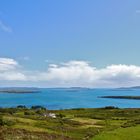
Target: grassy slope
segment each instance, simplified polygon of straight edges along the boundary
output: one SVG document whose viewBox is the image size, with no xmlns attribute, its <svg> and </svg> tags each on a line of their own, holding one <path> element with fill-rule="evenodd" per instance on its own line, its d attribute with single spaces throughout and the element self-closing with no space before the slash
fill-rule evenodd
<svg viewBox="0 0 140 140">
<path fill-rule="evenodd" d="M 138 126 L 126 128 L 119 128 L 113 131 L 105 132 L 102 133 L 98 135 L 91 139 L 94 140 L 140 140 L 140 125 Z"/>
<path fill-rule="evenodd" d="M 24 140 L 22 139 L 31 140 L 64 140 L 79 140 L 86 139 L 105 140 L 111 139 L 118 140 L 124 140 L 128 137 L 134 140 L 140 139 L 140 134 L 138 133 L 140 130 L 140 109 L 84 109 L 79 109 L 63 110 L 55 111 L 41 110 L 39 111 L 35 109 L 20 109 L 0 109 L 0 115 L 5 124 L 0 127 L 0 140 L 11 140 Z M 44 117 L 43 114 L 45 112 L 51 112 L 56 114 L 59 116 L 55 119 L 50 118 L 48 117 Z M 133 132 L 133 135 L 130 134 Z"/>
</svg>

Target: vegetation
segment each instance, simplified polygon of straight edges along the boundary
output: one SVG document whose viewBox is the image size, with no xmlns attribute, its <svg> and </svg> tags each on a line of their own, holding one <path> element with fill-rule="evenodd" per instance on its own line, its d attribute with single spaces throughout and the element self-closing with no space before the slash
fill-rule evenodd
<svg viewBox="0 0 140 140">
<path fill-rule="evenodd" d="M 16 108 L 0 108 L 0 140 L 108 140 L 112 139 L 117 140 L 140 140 L 140 134 L 139 132 L 140 128 L 140 109 L 121 109 L 111 106 L 103 108 L 95 109 L 83 109 L 57 110 L 48 110 L 42 107 L 38 106 L 34 106 L 29 109 L 24 106 L 19 106 Z M 56 115 L 56 118 L 51 117 L 52 113 Z"/>
<path fill-rule="evenodd" d="M 139 140 L 140 138 L 140 133 L 139 135 L 140 130 L 140 126 L 134 126 L 136 127 L 131 127 L 123 129 L 124 128 L 115 129 L 117 130 L 107 132 L 103 132 L 102 134 L 97 136 L 92 139 L 95 140 Z"/>
</svg>

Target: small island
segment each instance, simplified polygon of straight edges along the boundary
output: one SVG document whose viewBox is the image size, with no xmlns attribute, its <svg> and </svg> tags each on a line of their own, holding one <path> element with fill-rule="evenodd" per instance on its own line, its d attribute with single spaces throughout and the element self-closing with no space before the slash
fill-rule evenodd
<svg viewBox="0 0 140 140">
<path fill-rule="evenodd" d="M 0 88 L 0 93 L 18 93 L 16 94 L 20 93 L 18 94 L 29 93 L 37 93 L 42 92 L 37 88 L 23 88 L 17 87 L 19 88 Z"/>
<path fill-rule="evenodd" d="M 119 99 L 127 99 L 140 100 L 140 96 L 102 96 L 99 98 L 106 98 Z"/>
</svg>

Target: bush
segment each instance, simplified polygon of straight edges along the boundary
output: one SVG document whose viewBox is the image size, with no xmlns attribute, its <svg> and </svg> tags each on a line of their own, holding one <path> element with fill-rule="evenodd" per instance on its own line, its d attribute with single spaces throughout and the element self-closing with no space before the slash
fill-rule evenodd
<svg viewBox="0 0 140 140">
<path fill-rule="evenodd" d="M 0 126 L 4 126 L 4 124 L 5 124 L 2 116 L 0 116 Z"/>
<path fill-rule="evenodd" d="M 55 115 L 57 116 L 57 117 L 62 119 L 63 118 L 66 116 L 64 115 L 60 113 L 60 114 Z"/>
<path fill-rule="evenodd" d="M 18 110 L 15 108 L 0 108 L 0 112 L 3 113 L 7 113 L 12 115 L 13 114 Z"/>
<path fill-rule="evenodd" d="M 118 107 L 112 106 L 106 106 L 105 109 L 118 109 Z"/>
<path fill-rule="evenodd" d="M 26 106 L 22 105 L 18 105 L 20 106 L 17 106 L 17 108 L 24 109 L 26 109 Z"/>
<path fill-rule="evenodd" d="M 46 111 L 46 110 L 38 110 L 34 113 L 41 115 L 42 115 L 47 112 Z"/>
<path fill-rule="evenodd" d="M 36 110 L 46 110 L 46 108 L 41 106 L 32 106 L 31 109 Z"/>
</svg>

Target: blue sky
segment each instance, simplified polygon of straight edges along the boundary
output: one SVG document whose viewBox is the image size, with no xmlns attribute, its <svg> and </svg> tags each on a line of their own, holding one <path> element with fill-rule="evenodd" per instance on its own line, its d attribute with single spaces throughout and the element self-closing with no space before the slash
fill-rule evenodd
<svg viewBox="0 0 140 140">
<path fill-rule="evenodd" d="M 19 63 L 20 66 L 26 71 L 43 71 L 48 68 L 50 63 L 56 64 L 64 62 L 76 61 L 80 61 L 91 62 L 95 67 L 100 69 L 112 65 L 117 65 L 121 64 L 128 65 L 140 65 L 140 54 L 139 56 L 140 48 L 140 0 L 123 0 L 125 1 L 119 0 L 115 1 L 111 0 L 100 0 L 102 1 L 94 0 L 26 0 L 22 1 L 16 0 L 5 0 L 0 2 L 0 58 L 9 58 Z"/>
</svg>

